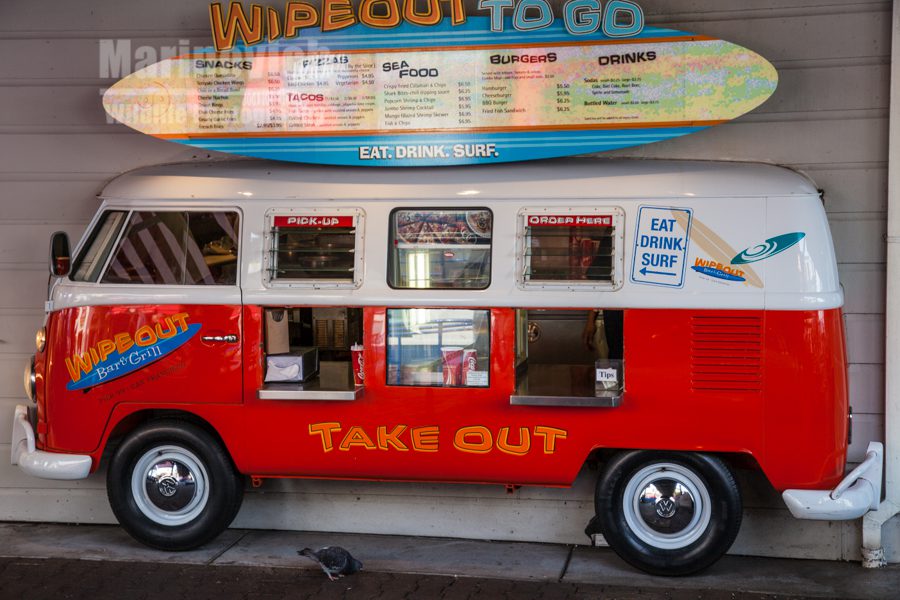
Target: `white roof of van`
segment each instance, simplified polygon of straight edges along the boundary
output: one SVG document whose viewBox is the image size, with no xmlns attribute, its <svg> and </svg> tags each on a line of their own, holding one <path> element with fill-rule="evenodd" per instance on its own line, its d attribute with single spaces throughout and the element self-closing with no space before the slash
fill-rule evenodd
<svg viewBox="0 0 900 600">
<path fill-rule="evenodd" d="M 511 164 L 430 168 L 380 168 L 315 166 L 248 159 L 179 163 L 142 168 L 123 174 L 109 183 L 101 194 L 103 198 L 130 200 L 217 200 L 246 202 L 255 199 L 419 199 L 476 196 L 480 198 L 630 198 L 751 197 L 807 195 L 817 193 L 815 186 L 808 178 L 787 168 L 767 164 L 735 162 L 581 158 Z"/>
</svg>

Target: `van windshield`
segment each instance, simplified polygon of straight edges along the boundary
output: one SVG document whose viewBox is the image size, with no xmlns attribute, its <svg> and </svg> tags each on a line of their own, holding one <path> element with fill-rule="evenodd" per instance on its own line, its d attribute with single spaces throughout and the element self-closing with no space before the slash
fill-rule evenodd
<svg viewBox="0 0 900 600">
<path fill-rule="evenodd" d="M 71 276 L 71 280 L 78 281 L 96 282 L 104 266 L 115 243 L 127 215 L 126 211 L 105 211 L 97 222 L 87 241 L 76 259 Z"/>
</svg>

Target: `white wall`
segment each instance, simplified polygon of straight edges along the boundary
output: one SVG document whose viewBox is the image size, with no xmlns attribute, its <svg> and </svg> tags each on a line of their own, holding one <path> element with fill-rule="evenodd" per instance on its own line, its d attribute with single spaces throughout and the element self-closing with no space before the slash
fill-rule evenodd
<svg viewBox="0 0 900 600">
<path fill-rule="evenodd" d="M 620 153 L 624 155 L 769 161 L 804 169 L 823 187 L 845 288 L 852 399 L 855 415 L 851 461 L 860 459 L 867 440 L 883 438 L 885 213 L 887 191 L 887 135 L 891 5 L 890 1 L 844 0 L 793 0 L 788 8 L 779 0 L 639 0 L 652 24 L 724 38 L 757 51 L 776 65 L 782 80 L 773 98 L 753 113 L 734 122 L 692 136 Z M 207 2 L 94 0 L 90 2 L 5 0 L 0 5 L 0 188 L 0 457 L 6 456 L 13 405 L 22 400 L 21 369 L 33 349 L 33 332 L 40 325 L 47 278 L 46 261 L 49 232 L 63 229 L 76 239 L 98 204 L 94 196 L 109 178 L 137 166 L 180 160 L 207 160 L 208 154 L 149 138 L 105 121 L 99 91 L 114 80 L 100 78 L 99 45 L 102 39 L 131 39 L 132 48 L 171 46 L 186 38 L 193 45 L 208 45 Z M 595 474 L 584 473 L 573 490 L 524 489 L 508 496 L 503 489 L 459 486 L 321 482 L 272 482 L 249 495 L 236 526 L 360 531 L 583 543 L 582 529 L 592 513 L 591 493 Z M 732 552 L 757 555 L 857 559 L 859 540 L 858 525 L 793 521 L 764 481 L 752 477 L 744 482 L 747 507 L 744 527 Z M 102 473 L 80 483 L 57 483 L 25 477 L 0 458 L 0 520 L 114 521 L 106 503 Z M 900 561 L 900 542 L 886 548 L 892 561 Z"/>
</svg>

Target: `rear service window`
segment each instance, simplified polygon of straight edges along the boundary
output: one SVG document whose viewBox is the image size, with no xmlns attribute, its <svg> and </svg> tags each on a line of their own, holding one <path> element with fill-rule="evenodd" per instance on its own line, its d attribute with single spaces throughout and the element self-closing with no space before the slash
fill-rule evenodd
<svg viewBox="0 0 900 600">
<path fill-rule="evenodd" d="M 490 310 L 448 309 L 387 309 L 387 337 L 387 385 L 438 387 L 485 387 L 489 386 L 490 344 Z"/>
<path fill-rule="evenodd" d="M 302 212 L 290 211 L 272 211 L 268 214 L 269 226 L 266 262 L 267 284 L 274 286 L 316 287 L 357 287 L 361 284 L 362 266 L 362 236 L 364 215 L 360 209 L 331 209 L 327 211 Z"/>
<path fill-rule="evenodd" d="M 239 218 L 237 212 L 149 211 L 136 211 L 131 213 L 128 223 L 102 279 L 101 283 L 128 284 L 183 285 L 235 285 L 237 278 L 238 229 Z"/>
<path fill-rule="evenodd" d="M 464 209 L 395 209 L 391 215 L 390 252 L 388 275 L 388 284 L 395 288 L 470 289 L 486 289 L 490 282 L 492 212 L 485 208 L 468 208 Z"/>
<path fill-rule="evenodd" d="M 571 209 L 566 211 L 526 210 L 520 216 L 520 247 L 518 260 L 521 274 L 519 280 L 520 285 L 527 287 L 571 286 L 593 288 L 616 288 L 621 285 L 623 264 L 622 254 L 623 236 L 622 212 L 618 209 L 582 209 Z"/>
</svg>

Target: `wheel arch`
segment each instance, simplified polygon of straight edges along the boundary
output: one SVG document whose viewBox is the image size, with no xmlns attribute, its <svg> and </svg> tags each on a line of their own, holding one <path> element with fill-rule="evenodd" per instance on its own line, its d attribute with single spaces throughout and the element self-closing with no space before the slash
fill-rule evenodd
<svg viewBox="0 0 900 600">
<path fill-rule="evenodd" d="M 766 479 L 769 484 L 774 486 L 759 461 L 751 452 L 734 450 L 722 451 L 699 449 L 680 449 L 676 450 L 667 448 L 628 448 L 606 447 L 594 447 L 585 461 L 586 465 L 593 470 L 602 471 L 605 464 L 622 453 L 648 452 L 671 452 L 703 454 L 716 457 L 721 460 L 733 471 L 739 471 L 743 470 L 756 472 Z"/>
<path fill-rule="evenodd" d="M 224 449 L 236 470 L 236 465 L 230 449 L 218 431 L 208 420 L 196 413 L 182 408 L 146 408 L 131 411 L 116 417 L 115 412 L 111 417 L 103 442 L 100 447 L 99 456 L 94 462 L 96 469 L 102 464 L 107 464 L 119 443 L 131 432 L 147 424 L 155 421 L 170 420 L 181 421 L 198 427 L 210 435 Z"/>
</svg>

